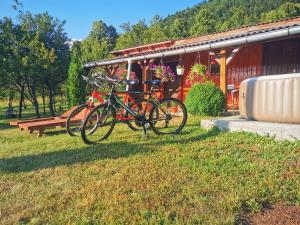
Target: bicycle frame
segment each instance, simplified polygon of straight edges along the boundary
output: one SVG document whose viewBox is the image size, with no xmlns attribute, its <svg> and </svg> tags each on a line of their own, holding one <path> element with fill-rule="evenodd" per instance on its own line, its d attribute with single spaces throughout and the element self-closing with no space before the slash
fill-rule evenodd
<svg viewBox="0 0 300 225">
<path fill-rule="evenodd" d="M 114 87 L 111 92 L 98 92 L 95 88 L 93 91 L 91 96 L 88 101 L 89 108 L 87 108 L 84 114 L 84 118 L 86 118 L 87 114 L 89 113 L 90 109 L 94 107 L 94 100 L 97 99 L 97 101 L 101 104 L 105 103 L 108 101 L 102 97 L 105 96 L 109 96 L 108 99 L 109 99 L 111 95 L 115 97 L 109 100 L 117 103 L 116 105 L 121 107 L 121 111 L 117 114 L 116 115 L 116 119 L 119 121 L 125 122 L 130 120 L 134 120 L 138 115 L 127 106 L 131 105 L 131 107 L 136 107 L 138 106 L 135 99 L 129 94 L 145 94 L 150 96 L 149 99 L 150 99 L 152 92 L 146 92 L 148 93 L 140 92 L 139 92 L 117 91 L 113 90 L 114 89 Z M 122 101 L 117 97 L 120 96 L 125 97 Z M 127 112 L 128 112 L 130 116 L 125 116 L 126 111 Z"/>
<path fill-rule="evenodd" d="M 109 106 L 112 106 L 115 110 L 117 105 L 121 107 L 121 113 L 116 115 L 116 119 L 120 121 L 127 121 L 133 119 L 130 117 L 123 117 L 126 111 L 127 112 L 134 118 L 139 118 L 139 115 L 135 112 L 132 110 L 127 106 L 119 99 L 116 94 L 112 92 L 112 93 L 109 98 Z M 128 95 L 128 96 L 131 100 L 133 98 Z M 134 104 L 136 105 L 135 101 Z"/>
</svg>

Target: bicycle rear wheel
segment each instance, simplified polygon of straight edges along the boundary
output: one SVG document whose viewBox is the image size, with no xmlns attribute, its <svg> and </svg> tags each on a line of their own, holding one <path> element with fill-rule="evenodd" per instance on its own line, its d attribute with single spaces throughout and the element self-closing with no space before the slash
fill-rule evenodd
<svg viewBox="0 0 300 225">
<path fill-rule="evenodd" d="M 187 119 L 187 111 L 185 106 L 180 100 L 173 98 L 167 98 L 162 100 L 161 100 L 159 104 L 155 105 L 152 109 L 150 113 L 150 125 L 152 129 L 155 133 L 160 135 L 167 134 L 178 134 L 184 127 L 186 123 Z"/>
<path fill-rule="evenodd" d="M 134 111 L 139 115 L 143 117 L 147 120 L 149 119 L 149 117 L 151 110 L 155 104 L 152 100 L 142 99 L 137 99 L 136 98 L 135 103 L 131 103 L 129 107 L 132 111 Z M 134 131 L 143 130 L 143 124 L 136 118 L 127 122 L 128 127 Z M 130 115 L 126 110 L 125 116 L 126 118 L 130 116 Z M 146 124 L 146 128 L 148 126 L 149 128 L 149 125 Z"/>
<path fill-rule="evenodd" d="M 81 128 L 81 136 L 83 140 L 86 144 L 94 144 L 101 141 L 105 140 L 111 133 L 115 125 L 116 121 L 115 114 L 113 110 L 105 104 L 101 104 L 101 105 L 96 106 L 87 116 L 83 123 L 83 124 Z"/>
</svg>

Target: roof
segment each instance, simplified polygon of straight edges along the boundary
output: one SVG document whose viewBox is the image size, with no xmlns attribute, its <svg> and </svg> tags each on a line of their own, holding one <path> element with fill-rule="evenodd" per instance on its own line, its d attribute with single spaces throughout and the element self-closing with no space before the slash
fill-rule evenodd
<svg viewBox="0 0 300 225">
<path fill-rule="evenodd" d="M 142 52 L 148 50 L 161 49 L 169 47 L 175 43 L 175 41 L 170 40 L 168 41 L 167 41 L 155 43 L 139 46 L 125 49 L 112 51 L 111 53 L 115 55 L 126 55 L 132 52 Z"/>
<path fill-rule="evenodd" d="M 214 33 L 206 35 L 195 37 L 183 39 L 179 39 L 174 41 L 163 42 L 140 46 L 132 48 L 111 52 L 117 56 L 113 59 L 86 63 L 85 67 L 101 66 L 103 64 L 107 64 L 104 62 L 112 62 L 118 63 L 127 59 L 140 56 L 154 55 L 158 53 L 162 53 L 167 52 L 190 48 L 197 46 L 201 46 L 215 44 L 216 47 L 218 43 L 222 43 L 227 42 L 231 40 L 240 39 L 244 37 L 253 37 L 260 34 L 264 34 L 271 33 L 275 31 L 288 30 L 288 35 L 290 35 L 289 30 L 291 28 L 300 28 L 300 16 L 296 17 L 277 21 L 268 23 L 263 23 L 257 24 L 253 26 L 247 26 L 240 28 L 232 30 L 228 30 L 223 32 Z"/>
</svg>

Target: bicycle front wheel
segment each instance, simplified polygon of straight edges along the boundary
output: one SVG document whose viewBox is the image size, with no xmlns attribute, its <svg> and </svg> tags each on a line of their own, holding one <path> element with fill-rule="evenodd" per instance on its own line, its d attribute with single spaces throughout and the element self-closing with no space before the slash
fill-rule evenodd
<svg viewBox="0 0 300 225">
<path fill-rule="evenodd" d="M 111 133 L 115 125 L 116 121 L 115 114 L 113 110 L 105 104 L 101 104 L 101 105 L 96 106 L 87 116 L 83 123 L 83 124 L 81 128 L 81 136 L 83 140 L 86 144 L 94 144 L 101 141 L 105 140 Z"/>
<path fill-rule="evenodd" d="M 71 112 L 67 118 L 66 123 L 66 127 L 67 133 L 71 136 L 79 136 L 81 131 L 81 127 L 85 117 L 88 113 L 90 109 L 89 105 L 86 103 L 78 106 Z"/>
<path fill-rule="evenodd" d="M 160 135 L 167 134 L 178 134 L 184 127 L 186 123 L 187 119 L 187 111 L 185 106 L 180 100 L 173 98 L 167 98 L 162 100 L 161 100 L 159 104 L 155 105 L 152 109 L 150 113 L 150 125 L 152 129 L 155 133 Z"/>
</svg>

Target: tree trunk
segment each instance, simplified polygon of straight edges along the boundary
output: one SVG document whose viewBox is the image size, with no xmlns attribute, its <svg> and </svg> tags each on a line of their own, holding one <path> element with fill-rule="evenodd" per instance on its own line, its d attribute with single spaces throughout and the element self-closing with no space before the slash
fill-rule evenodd
<svg viewBox="0 0 300 225">
<path fill-rule="evenodd" d="M 33 104 L 35 109 L 36 116 L 39 118 L 40 118 L 39 107 L 39 106 L 36 95 L 36 88 L 35 83 L 30 83 L 30 85 L 28 81 L 27 83 L 28 91 Z"/>
<path fill-rule="evenodd" d="M 36 97 L 33 101 L 34 106 L 36 115 L 39 119 L 40 118 L 39 107 L 39 105 L 37 100 Z"/>
<path fill-rule="evenodd" d="M 45 90 L 43 86 L 42 91 L 42 95 L 43 109 L 43 114 L 45 117 L 46 113 L 45 99 Z"/>
<path fill-rule="evenodd" d="M 51 116 L 55 117 L 53 116 L 55 116 L 54 103 L 53 98 L 53 94 L 52 90 L 49 89 L 49 107 Z"/>
<path fill-rule="evenodd" d="M 63 95 L 61 92 L 60 97 L 60 109 L 58 110 L 62 111 L 63 109 Z"/>
<path fill-rule="evenodd" d="M 23 103 L 23 107 L 26 111 L 27 107 L 26 100 L 24 97 Z"/>
<path fill-rule="evenodd" d="M 24 96 L 25 84 L 24 84 L 22 85 L 21 86 L 20 93 L 19 108 L 18 118 L 21 119 L 22 117 L 22 108 L 24 100 Z"/>
</svg>

